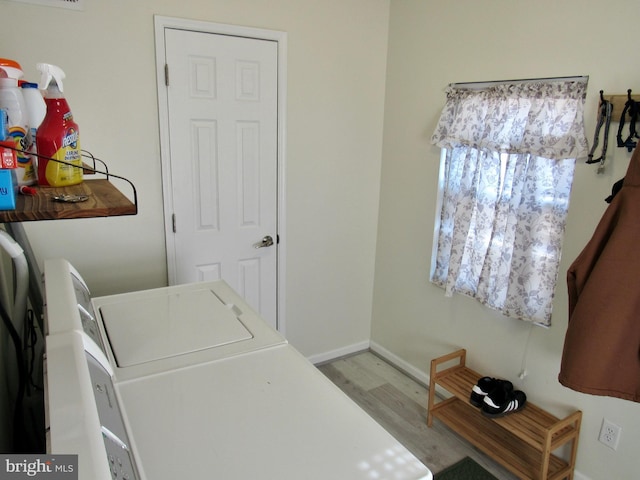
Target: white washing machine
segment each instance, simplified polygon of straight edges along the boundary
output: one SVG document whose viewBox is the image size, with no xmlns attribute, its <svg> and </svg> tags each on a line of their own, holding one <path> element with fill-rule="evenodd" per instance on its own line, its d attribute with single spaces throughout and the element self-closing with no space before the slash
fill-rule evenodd
<svg viewBox="0 0 640 480">
<path fill-rule="evenodd" d="M 163 288 L 91 299 L 88 289 L 76 271 L 63 259 L 45 263 L 47 343 L 47 416 L 50 453 L 79 453 L 80 479 L 136 478 L 149 480 L 192 479 L 246 480 L 254 478 L 280 480 L 432 479 L 431 472 L 261 319 L 225 282 L 211 282 Z"/>
</svg>

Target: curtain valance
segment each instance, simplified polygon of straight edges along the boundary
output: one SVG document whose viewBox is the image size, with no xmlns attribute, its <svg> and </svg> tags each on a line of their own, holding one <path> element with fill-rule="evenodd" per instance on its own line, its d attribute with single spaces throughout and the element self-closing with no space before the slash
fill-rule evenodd
<svg viewBox="0 0 640 480">
<path fill-rule="evenodd" d="M 442 148 L 452 148 L 464 146 L 486 151 L 505 153 L 526 153 L 554 160 L 587 157 L 588 145 L 584 132 L 583 116 L 587 84 L 586 80 L 573 81 L 543 81 L 500 83 L 480 89 L 451 86 L 447 88 L 447 100 L 432 138 L 432 143 Z"/>
</svg>

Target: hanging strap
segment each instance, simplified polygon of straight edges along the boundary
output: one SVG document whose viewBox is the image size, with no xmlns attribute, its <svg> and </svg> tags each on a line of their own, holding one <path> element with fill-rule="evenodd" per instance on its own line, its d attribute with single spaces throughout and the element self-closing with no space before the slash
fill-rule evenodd
<svg viewBox="0 0 640 480">
<path fill-rule="evenodd" d="M 592 148 L 588 155 L 587 164 L 600 163 L 599 170 L 603 169 L 608 143 L 609 130 L 610 126 L 613 108 L 611 102 L 608 101 L 602 98 L 602 90 L 601 92 L 601 98 L 600 111 L 596 128 Z M 599 143 L 599 139 L 600 131 L 604 123 L 605 129 L 603 141 L 602 153 L 600 157 L 593 159 L 595 151 Z"/>
<path fill-rule="evenodd" d="M 626 147 L 630 153 L 635 149 L 637 142 L 632 139 L 639 138 L 636 129 L 636 124 L 638 117 L 638 112 L 639 108 L 637 103 L 631 97 L 631 90 L 628 90 L 628 98 L 620 118 L 620 122 L 617 137 L 617 147 Z M 629 135 L 625 141 L 622 140 L 622 133 L 624 128 L 626 116 L 628 113 L 630 117 Z"/>
</svg>

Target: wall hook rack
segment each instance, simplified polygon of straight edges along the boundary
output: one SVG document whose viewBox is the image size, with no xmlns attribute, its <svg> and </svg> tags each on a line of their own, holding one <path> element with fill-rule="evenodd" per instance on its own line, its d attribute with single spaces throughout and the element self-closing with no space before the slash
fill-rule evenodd
<svg viewBox="0 0 640 480">
<path fill-rule="evenodd" d="M 602 89 L 600 92 L 600 96 L 599 100 L 601 104 L 605 100 L 612 104 L 612 116 L 614 121 L 618 121 L 628 101 L 632 100 L 636 102 L 640 102 L 640 94 L 636 94 L 632 95 L 632 90 L 628 88 L 627 93 L 623 94 L 604 95 L 604 91 Z"/>
</svg>

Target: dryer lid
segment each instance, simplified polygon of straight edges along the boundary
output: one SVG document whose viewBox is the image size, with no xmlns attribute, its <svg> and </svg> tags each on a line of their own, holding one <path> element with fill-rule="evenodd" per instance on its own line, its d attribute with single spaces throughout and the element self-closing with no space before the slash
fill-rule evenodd
<svg viewBox="0 0 640 480">
<path fill-rule="evenodd" d="M 119 367 L 126 367 L 203 350 L 252 339 L 253 335 L 240 320 L 241 311 L 236 305 L 228 305 L 221 301 L 211 288 L 192 288 L 169 288 L 153 290 L 118 297 L 117 301 L 102 304 L 99 309 L 116 362 Z"/>
</svg>

